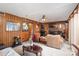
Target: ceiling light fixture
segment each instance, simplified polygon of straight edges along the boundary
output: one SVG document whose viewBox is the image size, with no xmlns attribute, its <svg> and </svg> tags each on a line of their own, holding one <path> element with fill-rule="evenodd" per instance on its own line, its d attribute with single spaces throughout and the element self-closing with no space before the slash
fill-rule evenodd
<svg viewBox="0 0 79 59">
<path fill-rule="evenodd" d="M 42 17 L 42 22 L 45 22 L 46 20 L 46 16 L 44 14 Z"/>
</svg>

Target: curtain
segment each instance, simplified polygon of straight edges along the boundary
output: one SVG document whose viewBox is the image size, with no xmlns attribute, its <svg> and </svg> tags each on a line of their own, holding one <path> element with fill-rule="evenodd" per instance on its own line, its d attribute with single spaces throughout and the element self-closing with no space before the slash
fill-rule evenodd
<svg viewBox="0 0 79 59">
<path fill-rule="evenodd" d="M 76 12 L 75 14 L 75 11 L 77 11 L 76 9 L 74 12 L 73 18 L 72 16 L 71 19 L 69 21 L 69 43 L 72 44 L 78 45 L 79 43 L 79 11 L 78 13 Z"/>
<path fill-rule="evenodd" d="M 73 20 L 74 25 L 73 23 L 73 28 L 74 32 L 73 30 L 74 34 L 73 33 L 74 37 L 74 41 L 73 44 L 77 45 L 77 39 L 78 41 L 77 37 L 77 33 L 78 31 L 79 32 L 78 30 L 77 32 L 77 27 L 78 25 L 77 26 L 78 22 L 78 14 L 77 12 L 74 16 L 74 22 Z"/>
</svg>

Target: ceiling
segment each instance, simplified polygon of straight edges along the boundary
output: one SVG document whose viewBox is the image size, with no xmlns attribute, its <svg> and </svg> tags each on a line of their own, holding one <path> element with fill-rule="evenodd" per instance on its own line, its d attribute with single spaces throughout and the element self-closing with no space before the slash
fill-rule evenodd
<svg viewBox="0 0 79 59">
<path fill-rule="evenodd" d="M 77 4 L 78 3 L 0 3 L 0 11 L 5 12 L 6 12 L 19 16 L 28 18 L 32 20 L 39 21 L 40 21 L 43 15 L 47 16 L 46 17 L 46 22 L 50 22 L 59 21 L 64 21 L 68 19 L 68 17 L 72 11 L 73 11 Z"/>
</svg>

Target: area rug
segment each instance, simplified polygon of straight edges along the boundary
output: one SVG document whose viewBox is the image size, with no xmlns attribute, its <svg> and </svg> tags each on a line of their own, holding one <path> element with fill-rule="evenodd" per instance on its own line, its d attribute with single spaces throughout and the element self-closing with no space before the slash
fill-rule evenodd
<svg viewBox="0 0 79 59">
<path fill-rule="evenodd" d="M 38 45 L 43 49 L 42 52 L 42 56 L 72 56 L 73 54 L 72 50 L 71 50 L 69 45 L 67 43 L 63 43 L 62 47 L 61 48 L 61 49 L 52 48 L 40 43 L 33 43 L 37 45 Z M 14 48 L 13 49 L 22 56 L 37 56 L 33 53 L 31 53 L 27 51 L 26 50 L 25 55 L 23 55 L 22 46 L 21 44 L 20 46 L 18 46 Z M 23 42 L 23 44 L 28 45 L 30 43 L 27 42 Z"/>
</svg>

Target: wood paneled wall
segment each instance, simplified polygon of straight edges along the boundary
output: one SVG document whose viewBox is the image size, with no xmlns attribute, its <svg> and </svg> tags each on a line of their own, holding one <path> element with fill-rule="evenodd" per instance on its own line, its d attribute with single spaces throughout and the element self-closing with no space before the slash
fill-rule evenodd
<svg viewBox="0 0 79 59">
<path fill-rule="evenodd" d="M 35 25 L 37 25 L 41 24 L 35 21 L 32 21 L 32 20 L 20 17 L 18 17 L 18 16 L 6 13 L 1 13 L 0 16 L 0 42 L 1 44 L 5 44 L 7 46 L 12 46 L 13 42 L 13 37 L 16 36 L 20 36 L 22 41 L 27 41 L 29 39 L 31 30 L 37 26 Z M 33 24 L 29 29 L 28 31 L 24 32 L 22 30 L 22 25 L 19 31 L 6 31 L 6 22 L 11 22 L 18 23 L 22 24 L 24 22 L 25 24 L 25 21 L 28 25 L 29 23 Z M 34 29 L 34 31 L 36 30 L 38 29 Z"/>
<path fill-rule="evenodd" d="M 3 33 L 3 28 L 2 30 L 3 26 L 2 19 L 3 19 L 3 15 L 4 14 L 0 13 L 0 42 L 2 45 Z"/>
</svg>

